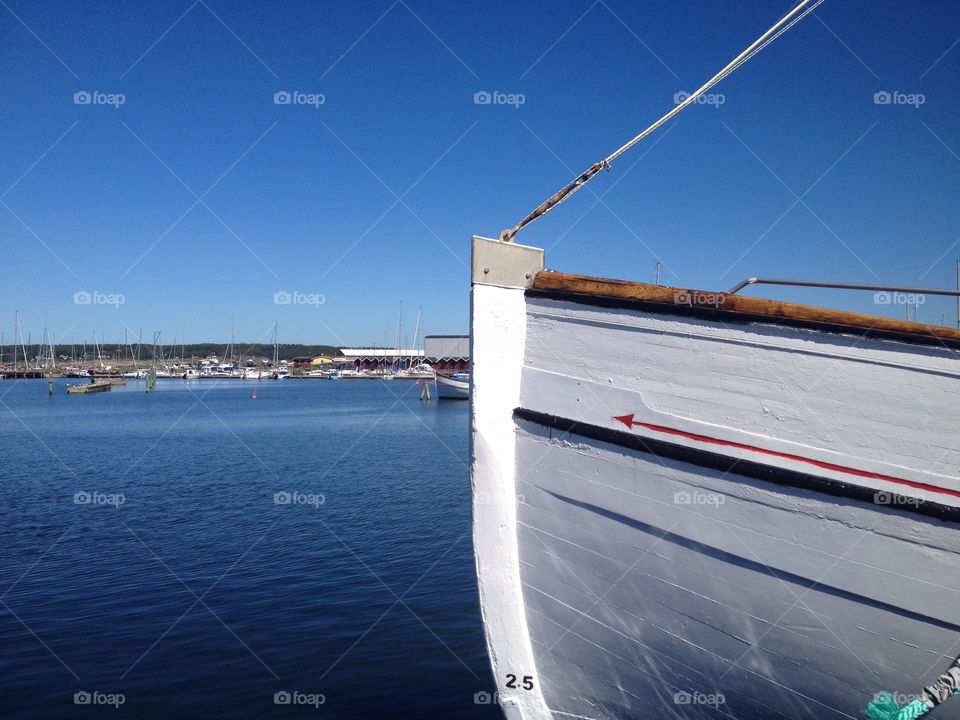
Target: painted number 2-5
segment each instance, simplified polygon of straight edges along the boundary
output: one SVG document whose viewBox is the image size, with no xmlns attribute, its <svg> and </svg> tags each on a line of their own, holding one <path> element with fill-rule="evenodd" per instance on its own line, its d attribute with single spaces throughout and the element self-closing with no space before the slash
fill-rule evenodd
<svg viewBox="0 0 960 720">
<path fill-rule="evenodd" d="M 518 682 L 518 676 L 514 674 L 506 674 L 506 688 L 515 689 L 521 688 L 528 691 L 534 689 L 533 676 L 525 675 L 521 677 Z"/>
</svg>

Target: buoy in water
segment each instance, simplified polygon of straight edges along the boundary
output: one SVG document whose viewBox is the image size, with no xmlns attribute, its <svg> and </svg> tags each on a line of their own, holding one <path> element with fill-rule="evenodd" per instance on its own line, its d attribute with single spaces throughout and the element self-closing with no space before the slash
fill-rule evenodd
<svg viewBox="0 0 960 720">
<path fill-rule="evenodd" d="M 255 387 L 252 392 L 252 394 L 251 399 L 255 400 L 257 399 L 257 395 Z"/>
</svg>

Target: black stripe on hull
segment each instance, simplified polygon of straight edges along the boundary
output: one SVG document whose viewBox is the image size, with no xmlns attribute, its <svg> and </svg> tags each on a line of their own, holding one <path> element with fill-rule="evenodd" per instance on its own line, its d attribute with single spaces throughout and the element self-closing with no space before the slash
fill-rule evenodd
<svg viewBox="0 0 960 720">
<path fill-rule="evenodd" d="M 809 490 L 832 496 L 856 500 L 870 505 L 879 513 L 921 515 L 952 523 L 960 523 L 960 508 L 908 496 L 900 496 L 910 501 L 889 505 L 879 505 L 875 501 L 878 490 L 812 474 L 765 464 L 760 462 L 732 457 L 706 450 L 576 421 L 524 408 L 516 408 L 513 416 L 560 432 L 592 439 L 640 452 L 737 475 L 758 479 L 778 485 Z"/>
<path fill-rule="evenodd" d="M 834 335 L 840 334 L 860 336 L 873 339 L 893 340 L 914 345 L 934 346 L 943 349 L 960 349 L 960 342 L 946 338 L 872 329 L 792 318 L 780 317 L 725 310 L 709 305 L 697 305 L 671 304 L 554 290 L 526 289 L 525 297 L 550 299 L 606 308 L 625 309 L 655 314 L 698 318 L 728 324 L 751 324 L 755 323 L 815 330 Z"/>
</svg>

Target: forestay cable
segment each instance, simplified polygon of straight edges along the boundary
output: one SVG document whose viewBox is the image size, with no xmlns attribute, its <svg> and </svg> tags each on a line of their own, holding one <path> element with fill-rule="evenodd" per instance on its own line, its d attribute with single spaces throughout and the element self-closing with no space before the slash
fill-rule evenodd
<svg viewBox="0 0 960 720">
<path fill-rule="evenodd" d="M 547 213 L 580 189 L 602 169 L 608 169 L 614 161 L 687 107 L 697 101 L 701 96 L 760 52 L 819 6 L 825 0 L 803 0 L 772 27 L 696 91 L 691 94 L 662 117 L 606 158 L 594 164 L 570 183 L 549 198 L 511 229 L 505 229 L 500 234 L 500 240 L 504 242 L 512 242 L 516 234 L 527 225 Z"/>
</svg>

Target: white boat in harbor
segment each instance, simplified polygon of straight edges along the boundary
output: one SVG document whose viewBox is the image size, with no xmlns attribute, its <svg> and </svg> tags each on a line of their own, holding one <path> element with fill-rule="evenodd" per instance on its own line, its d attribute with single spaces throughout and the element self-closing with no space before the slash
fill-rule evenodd
<svg viewBox="0 0 960 720">
<path fill-rule="evenodd" d="M 436 373 L 433 367 L 427 363 L 420 363 L 415 366 L 402 369 L 396 372 L 397 379 L 425 379 L 430 380 L 434 378 Z"/>
<path fill-rule="evenodd" d="M 436 385 L 437 395 L 439 399 L 452 399 L 465 400 L 469 399 L 469 373 L 457 373 L 451 376 L 436 375 L 435 379 Z"/>
<path fill-rule="evenodd" d="M 339 379 L 375 379 L 378 375 L 363 370 L 347 369 L 343 369 L 338 372 Z"/>
<path fill-rule="evenodd" d="M 518 229 L 556 205 L 593 176 L 593 168 L 499 240 L 473 240 L 472 297 L 471 475 L 474 495 L 474 543 L 482 612 L 499 701 L 509 720 L 641 718 L 828 720 L 864 718 L 916 718 L 948 697 L 960 676 L 936 678 L 955 658 L 960 642 L 960 446 L 960 331 L 789 303 L 544 271 L 544 251 L 512 242 Z M 817 5 L 803 2 L 762 38 L 774 37 Z"/>
</svg>

